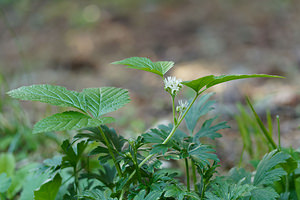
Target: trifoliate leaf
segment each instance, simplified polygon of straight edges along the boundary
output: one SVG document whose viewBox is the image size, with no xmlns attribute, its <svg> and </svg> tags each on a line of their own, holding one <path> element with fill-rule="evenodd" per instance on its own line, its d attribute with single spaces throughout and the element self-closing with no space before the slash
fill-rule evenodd
<svg viewBox="0 0 300 200">
<path fill-rule="evenodd" d="M 110 123 L 114 121 L 114 119 L 110 117 L 105 117 L 97 119 L 91 118 L 91 117 L 79 112 L 73 111 L 66 111 L 68 112 L 58 113 L 53 115 L 49 117 L 43 119 L 35 124 L 33 129 L 33 133 L 47 132 L 52 131 L 76 130 L 81 129 L 87 127 L 94 127 L 99 126 L 103 124 Z"/>
<path fill-rule="evenodd" d="M 194 91 L 198 93 L 203 87 L 209 88 L 218 84 L 234 80 L 249 78 L 265 77 L 266 78 L 283 78 L 285 77 L 271 75 L 261 74 L 253 74 L 251 75 L 226 75 L 216 76 L 212 75 L 201 77 L 201 78 L 190 81 L 186 81 L 182 82 L 182 84 L 187 86 L 194 90 Z"/>
<path fill-rule="evenodd" d="M 56 174 L 54 178 L 50 180 L 43 184 L 40 188 L 35 191 L 34 192 L 34 200 L 55 200 L 55 198 L 61 185 L 62 181 L 62 179 L 60 175 L 58 174 Z"/>
<path fill-rule="evenodd" d="M 174 62 L 168 61 L 166 61 L 152 62 L 150 59 L 142 57 L 132 57 L 119 61 L 114 62 L 111 64 L 119 64 L 128 66 L 128 68 L 130 68 L 142 70 L 154 73 L 160 75 L 161 77 L 170 69 L 174 66 Z"/>
<path fill-rule="evenodd" d="M 122 107 L 126 104 L 130 102 L 128 91 L 124 89 L 112 87 L 104 87 L 100 88 L 88 88 L 83 90 L 82 92 L 85 96 L 86 97 L 88 110 L 92 113 L 93 116 L 97 118 L 104 114 L 114 111 Z"/>
<path fill-rule="evenodd" d="M 66 107 L 73 107 L 83 111 L 86 111 L 86 104 L 84 95 L 78 92 L 74 91 L 68 90 L 65 88 L 60 86 L 50 85 L 33 85 L 31 86 L 24 86 L 14 90 L 9 91 L 8 93 L 11 97 L 22 100 L 26 100 L 37 101 L 50 104 L 52 105 Z"/>
</svg>

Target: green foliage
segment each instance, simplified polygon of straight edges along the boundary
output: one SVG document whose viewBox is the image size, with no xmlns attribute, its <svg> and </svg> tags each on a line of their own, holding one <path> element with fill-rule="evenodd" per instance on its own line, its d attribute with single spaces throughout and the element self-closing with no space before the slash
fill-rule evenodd
<svg viewBox="0 0 300 200">
<path fill-rule="evenodd" d="M 62 179 L 60 175 L 58 174 L 57 173 L 53 179 L 48 181 L 41 186 L 38 190 L 34 191 L 34 200 L 55 200 L 55 198 L 59 189 L 61 185 Z"/>
<path fill-rule="evenodd" d="M 7 177 L 6 173 L 1 173 L 0 176 L 0 193 L 4 193 L 7 192 L 7 191 L 11 184 L 11 178 Z"/>
<path fill-rule="evenodd" d="M 128 66 L 128 68 L 130 68 L 142 70 L 154 73 L 160 75 L 162 78 L 164 74 L 174 66 L 174 62 L 168 61 L 166 61 L 152 62 L 150 59 L 141 57 L 133 57 L 118 61 L 111 63 L 113 64 L 119 64 Z"/>
<path fill-rule="evenodd" d="M 217 122 L 217 116 L 199 120 L 203 116 L 213 109 L 214 101 L 210 100 L 212 93 L 200 96 L 203 91 L 215 85 L 233 80 L 260 77 L 271 77 L 282 78 L 278 76 L 253 74 L 255 75 L 238 75 L 206 76 L 195 80 L 180 82 L 176 77 L 165 79 L 165 89 L 172 97 L 173 122 L 168 125 L 159 125 L 143 133 L 136 138 L 127 139 L 119 135 L 114 128 L 110 128 L 106 124 L 113 122 L 114 118 L 102 116 L 119 109 L 130 101 L 127 90 L 113 87 L 89 88 L 85 89 L 81 92 L 71 91 L 61 86 L 41 85 L 25 86 L 8 92 L 9 96 L 22 100 L 37 101 L 57 106 L 74 108 L 79 111 L 71 110 L 49 116 L 35 124 L 33 131 L 35 133 L 41 132 L 75 130 L 79 132 L 71 139 L 64 140 L 61 146 L 61 155 L 46 160 L 36 173 L 32 173 L 26 177 L 20 172 L 24 186 L 19 199 L 60 199 L 71 200 L 75 199 L 136 200 L 158 200 L 237 199 L 273 199 L 279 197 L 279 193 L 284 193 L 276 189 L 276 182 L 280 185 L 283 177 L 296 172 L 298 161 L 295 153 L 286 153 L 273 151 L 266 155 L 258 165 L 255 175 L 243 170 L 232 170 L 230 176 L 222 178 L 216 176 L 219 160 L 211 144 L 207 144 L 205 138 L 213 140 L 222 136 L 219 132 L 223 129 L 229 128 L 226 122 Z M 173 66 L 174 62 L 153 62 L 147 58 L 134 57 L 115 62 L 112 64 L 122 64 L 132 68 L 154 73 L 163 77 Z M 9 199 L 15 194 L 20 191 L 20 187 L 14 182 L 15 166 L 8 156 L 4 158 L 0 157 L 0 161 L 5 162 L 0 171 L 5 173 L 1 181 L 9 182 L 17 188 L 10 194 L 8 188 L 1 189 Z M 182 88 L 182 84 L 195 90 L 195 97 L 188 102 L 180 101 L 179 107 L 175 108 L 175 99 Z M 164 162 L 185 162 L 186 186 L 182 181 L 182 173 L 169 169 L 162 168 Z M 298 179 L 292 179 L 296 181 L 294 188 L 299 187 Z M 186 126 L 180 126 L 184 119 Z M 14 171 L 9 171 L 12 167 Z"/>
<path fill-rule="evenodd" d="M 197 79 L 190 81 L 185 81 L 181 83 L 194 90 L 197 93 L 199 93 L 202 88 L 204 87 L 207 89 L 211 87 L 219 84 L 222 83 L 234 80 L 249 78 L 256 78 L 260 77 L 271 78 L 284 78 L 280 76 L 267 75 L 263 74 L 254 74 L 250 75 L 224 75 L 218 76 L 210 75 Z"/>
<path fill-rule="evenodd" d="M 53 115 L 49 117 L 45 118 L 37 123 L 35 125 L 33 129 L 33 133 L 47 132 L 52 131 L 76 130 L 78 130 L 87 127 L 93 127 L 100 126 L 100 125 L 113 122 L 115 120 L 111 117 L 106 117 L 95 119 L 89 116 L 79 112 L 73 111 L 66 111 L 68 112 L 58 113 Z"/>
</svg>

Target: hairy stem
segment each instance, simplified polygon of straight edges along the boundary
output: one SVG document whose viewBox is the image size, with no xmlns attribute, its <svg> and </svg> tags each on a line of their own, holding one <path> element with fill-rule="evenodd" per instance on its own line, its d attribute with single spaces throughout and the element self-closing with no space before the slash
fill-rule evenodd
<svg viewBox="0 0 300 200">
<path fill-rule="evenodd" d="M 105 134 L 100 126 L 98 128 L 103 138 L 108 149 L 109 153 L 111 156 L 113 160 L 115 166 L 117 170 L 119 176 L 122 177 L 122 172 L 120 166 L 117 162 L 112 149 L 108 140 Z"/>
<path fill-rule="evenodd" d="M 185 158 L 185 165 L 186 171 L 187 185 L 187 189 L 189 193 L 190 191 L 190 180 L 189 167 L 188 160 L 189 159 Z"/>
</svg>

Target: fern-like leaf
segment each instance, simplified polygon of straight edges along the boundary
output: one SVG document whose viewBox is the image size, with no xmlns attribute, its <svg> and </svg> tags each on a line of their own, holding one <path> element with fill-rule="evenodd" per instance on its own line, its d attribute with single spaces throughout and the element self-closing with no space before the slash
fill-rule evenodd
<svg viewBox="0 0 300 200">
<path fill-rule="evenodd" d="M 255 186 L 271 184 L 275 181 L 280 180 L 281 175 L 282 176 L 287 174 L 286 173 L 282 168 L 275 168 L 274 170 L 274 167 L 281 163 L 284 163 L 289 157 L 289 155 L 282 152 L 277 152 L 279 151 L 275 150 L 265 155 L 258 165 L 256 173 L 254 177 L 253 183 Z"/>
</svg>

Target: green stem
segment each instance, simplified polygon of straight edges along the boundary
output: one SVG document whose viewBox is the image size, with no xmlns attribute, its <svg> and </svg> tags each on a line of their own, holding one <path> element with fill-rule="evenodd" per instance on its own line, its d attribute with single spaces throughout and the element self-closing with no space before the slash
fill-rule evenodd
<svg viewBox="0 0 300 200">
<path fill-rule="evenodd" d="M 119 200 L 123 200 L 123 198 L 125 190 L 122 189 L 121 194 Z"/>
<path fill-rule="evenodd" d="M 191 160 L 192 168 L 192 172 L 193 180 L 194 188 L 195 192 L 198 192 L 197 183 L 196 170 L 196 166 L 193 160 Z"/>
<path fill-rule="evenodd" d="M 106 136 L 101 127 L 98 127 L 99 130 L 105 142 L 108 149 L 109 153 L 111 156 L 113 160 L 115 166 L 117 170 L 119 176 L 122 177 L 122 172 L 120 166 L 117 162 L 112 149 L 111 148 L 110 144 Z"/>
<path fill-rule="evenodd" d="M 185 110 L 184 114 L 180 118 L 177 124 L 178 125 L 173 126 L 173 128 L 170 133 L 167 137 L 162 143 L 162 144 L 166 144 L 172 137 L 181 123 L 184 118 L 199 95 L 198 93 L 194 98 L 192 102 L 190 103 L 189 107 Z M 156 154 L 151 154 L 147 156 L 139 165 L 139 167 L 143 166 L 143 164 L 144 164 L 151 158 Z"/>
<path fill-rule="evenodd" d="M 74 179 L 75 185 L 75 190 L 77 194 L 78 192 L 78 179 L 77 166 L 75 166 L 74 169 L 74 177 L 75 181 Z"/>
<path fill-rule="evenodd" d="M 171 97 L 172 99 L 172 107 L 173 117 L 174 125 L 178 124 L 177 123 L 176 115 L 175 102 L 175 96 L 172 95 Z"/>
<path fill-rule="evenodd" d="M 174 134 L 177 129 L 188 112 L 193 104 L 195 102 L 199 95 L 205 91 L 207 90 L 205 88 L 204 90 L 196 94 L 194 98 L 182 116 L 183 117 L 180 117 L 178 122 L 177 124 L 173 126 L 173 128 L 168 136 L 162 143 L 162 144 L 166 144 L 171 138 Z M 151 154 L 149 155 L 139 164 L 139 168 L 141 168 L 148 160 L 152 158 L 155 154 Z M 131 173 L 131 174 L 128 178 L 127 182 L 133 177 L 136 172 L 136 170 Z"/>
<path fill-rule="evenodd" d="M 280 152 L 281 150 L 281 137 L 280 124 L 280 120 L 278 115 L 276 116 L 278 128 L 278 148 Z"/>
<path fill-rule="evenodd" d="M 189 167 L 188 160 L 189 159 L 185 158 L 185 165 L 186 171 L 187 185 L 187 189 L 189 193 L 190 191 L 190 180 Z"/>
</svg>

